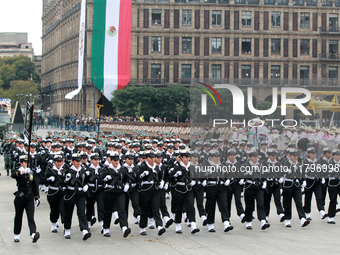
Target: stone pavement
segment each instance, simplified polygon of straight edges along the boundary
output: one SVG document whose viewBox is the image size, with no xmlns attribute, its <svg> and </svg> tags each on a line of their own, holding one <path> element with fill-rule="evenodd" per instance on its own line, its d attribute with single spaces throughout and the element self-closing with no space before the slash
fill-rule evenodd
<svg viewBox="0 0 340 255">
<path fill-rule="evenodd" d="M 312 222 L 307 228 L 301 228 L 294 205 L 292 224 L 292 228 L 285 228 L 283 224 L 279 222 L 274 203 L 271 204 L 272 212 L 269 220 L 271 227 L 265 231 L 261 231 L 259 221 L 253 220 L 253 230 L 245 230 L 245 224 L 240 223 L 233 203 L 232 208 L 232 215 L 231 220 L 235 230 L 224 234 L 220 216 L 216 213 L 216 233 L 208 233 L 207 228 L 202 226 L 198 214 L 197 217 L 198 227 L 202 230 L 198 234 L 192 235 L 189 228 L 182 224 L 183 235 L 177 235 L 173 224 L 162 237 L 157 237 L 157 230 L 147 230 L 147 236 L 140 236 L 138 225 L 134 224 L 131 216 L 132 208 L 130 208 L 129 222 L 132 232 L 128 238 L 122 238 L 122 232 L 116 224 L 111 227 L 111 238 L 105 238 L 100 233 L 100 226 L 97 222 L 91 229 L 92 237 L 84 242 L 81 238 L 81 233 L 78 228 L 76 211 L 74 214 L 71 240 L 64 239 L 61 226 L 56 233 L 50 233 L 49 206 L 44 193 L 41 194 L 41 205 L 36 209 L 35 218 L 37 228 L 41 235 L 40 240 L 35 244 L 31 243 L 25 214 L 24 217 L 20 243 L 13 243 L 14 193 L 16 189 L 14 179 L 7 177 L 4 168 L 3 156 L 0 158 L 0 214 L 0 255 L 9 254 L 26 254 L 43 255 L 56 254 L 71 255 L 78 254 L 84 255 L 91 254 L 126 254 L 130 255 L 153 254 L 196 254 L 240 254 L 244 255 L 253 254 L 319 254 L 323 253 L 332 254 L 339 254 L 339 246 L 340 221 L 335 225 L 328 225 L 326 220 L 321 220 L 316 208 L 315 199 L 312 203 Z M 43 129 L 38 131 L 38 135 L 46 135 L 47 130 Z M 171 200 L 167 200 L 169 210 Z M 326 209 L 328 209 L 328 198 L 326 202 Z"/>
</svg>

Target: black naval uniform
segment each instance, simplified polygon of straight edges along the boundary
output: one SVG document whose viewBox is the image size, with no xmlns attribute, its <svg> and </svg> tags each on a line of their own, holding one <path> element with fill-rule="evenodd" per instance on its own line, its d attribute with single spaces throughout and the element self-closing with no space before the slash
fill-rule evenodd
<svg viewBox="0 0 340 255">
<path fill-rule="evenodd" d="M 15 195 L 14 204 L 15 208 L 14 229 L 14 235 L 20 235 L 21 230 L 22 226 L 22 219 L 24 210 L 26 211 L 28 224 L 29 225 L 30 235 L 36 233 L 36 225 L 34 219 L 34 210 L 35 206 L 34 201 L 40 198 L 39 197 L 38 188 L 33 180 L 33 172 L 28 168 L 24 169 L 22 166 L 12 172 L 12 178 L 16 179 L 17 185 L 17 191 L 13 194 Z M 24 174 L 20 173 L 25 170 Z"/>
</svg>

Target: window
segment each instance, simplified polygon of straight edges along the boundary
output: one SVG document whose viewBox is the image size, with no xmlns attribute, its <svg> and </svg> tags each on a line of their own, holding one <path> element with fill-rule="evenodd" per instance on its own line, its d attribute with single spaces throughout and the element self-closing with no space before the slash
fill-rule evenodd
<svg viewBox="0 0 340 255">
<path fill-rule="evenodd" d="M 242 78 L 251 78 L 251 65 L 243 65 L 241 66 Z"/>
<path fill-rule="evenodd" d="M 221 65 L 217 64 L 213 64 L 212 67 L 212 79 L 221 79 Z"/>
<path fill-rule="evenodd" d="M 281 25 L 281 12 L 272 12 L 271 15 L 271 21 L 272 27 L 280 27 Z"/>
<path fill-rule="evenodd" d="M 281 39 L 271 39 L 271 54 L 280 54 L 281 44 Z"/>
<path fill-rule="evenodd" d="M 252 19 L 251 14 L 252 14 L 251 11 L 242 11 L 242 26 L 251 26 L 251 17 Z"/>
<path fill-rule="evenodd" d="M 191 74 L 191 64 L 182 64 L 182 71 L 181 76 L 182 80 L 181 83 L 184 84 L 190 84 Z"/>
<path fill-rule="evenodd" d="M 191 25 L 192 23 L 192 10 L 183 10 L 182 13 L 182 25 Z"/>
<path fill-rule="evenodd" d="M 293 0 L 293 5 L 303 5 L 303 0 Z"/>
<path fill-rule="evenodd" d="M 155 10 L 157 9 L 153 9 L 152 12 L 152 24 L 155 25 L 161 25 L 161 16 L 162 10 L 159 9 Z"/>
<path fill-rule="evenodd" d="M 329 27 L 332 28 L 337 28 L 338 26 L 338 14 L 336 13 L 330 13 L 329 16 Z M 331 29 L 330 32 L 332 32 Z"/>
<path fill-rule="evenodd" d="M 212 11 L 212 25 L 221 25 L 222 15 L 222 11 Z"/>
<path fill-rule="evenodd" d="M 338 40 L 329 40 L 329 50 L 330 58 L 332 59 L 334 59 L 338 56 L 335 54 L 338 54 Z"/>
<path fill-rule="evenodd" d="M 242 38 L 242 53 L 245 54 L 251 54 L 251 38 Z"/>
<path fill-rule="evenodd" d="M 338 78 L 338 67 L 336 66 L 330 66 L 329 69 L 329 78 Z"/>
<path fill-rule="evenodd" d="M 300 42 L 300 54 L 303 55 L 309 55 L 309 39 L 301 39 Z"/>
<path fill-rule="evenodd" d="M 301 12 L 301 28 L 309 28 L 310 26 L 310 13 L 305 12 Z"/>
<path fill-rule="evenodd" d="M 190 37 L 182 37 L 182 52 L 185 53 L 191 53 L 192 43 L 192 38 Z"/>
<path fill-rule="evenodd" d="M 309 78 L 309 66 L 300 66 L 300 79 L 305 79 Z"/>
<path fill-rule="evenodd" d="M 151 64 L 151 84 L 160 84 L 161 82 L 161 64 Z"/>
<path fill-rule="evenodd" d="M 161 37 L 152 37 L 152 52 L 161 52 Z"/>
<path fill-rule="evenodd" d="M 180 2 L 185 3 L 187 1 L 185 0 L 175 0 L 175 2 Z"/>
<path fill-rule="evenodd" d="M 212 53 L 221 53 L 222 42 L 222 38 L 218 38 L 214 37 L 213 39 L 212 37 Z"/>
<path fill-rule="evenodd" d="M 280 77 L 280 66 L 278 65 L 272 65 L 271 68 L 271 78 L 274 79 L 279 79 Z"/>
</svg>

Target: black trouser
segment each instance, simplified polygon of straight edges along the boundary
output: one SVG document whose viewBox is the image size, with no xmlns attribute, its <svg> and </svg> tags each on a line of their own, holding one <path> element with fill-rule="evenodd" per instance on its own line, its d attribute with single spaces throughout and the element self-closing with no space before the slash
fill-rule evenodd
<svg viewBox="0 0 340 255">
<path fill-rule="evenodd" d="M 336 213 L 337 197 L 339 194 L 340 196 L 340 185 L 336 186 L 332 186 L 332 179 L 329 186 L 328 187 L 329 200 L 330 199 L 328 211 L 328 217 L 332 218 L 335 217 Z M 337 182 L 338 184 L 338 181 Z"/>
<path fill-rule="evenodd" d="M 245 203 L 245 216 L 244 218 L 246 222 L 252 222 L 253 216 L 253 212 L 255 209 L 255 198 L 256 200 L 256 208 L 257 212 L 258 220 L 265 220 L 264 198 L 264 188 L 263 190 L 261 186 L 257 186 L 252 184 L 247 188 L 246 188 L 244 193 Z"/>
<path fill-rule="evenodd" d="M 15 235 L 19 235 L 21 233 L 22 223 L 23 214 L 24 210 L 26 211 L 27 219 L 30 232 L 30 236 L 31 235 L 36 232 L 36 225 L 34 219 L 34 198 L 31 196 L 27 196 L 29 197 L 24 197 L 20 198 L 16 197 L 14 200 L 15 211 L 14 226 L 14 233 Z"/>
<path fill-rule="evenodd" d="M 324 203 L 325 199 L 322 198 L 322 188 L 323 184 L 321 184 L 320 180 L 307 179 L 307 184 L 305 188 L 304 187 L 305 195 L 304 206 L 303 208 L 305 213 L 310 213 L 311 211 L 311 204 L 313 192 L 314 192 L 316 200 L 317 206 L 317 207 L 319 211 L 324 210 Z"/>
<path fill-rule="evenodd" d="M 140 228 L 146 228 L 148 219 L 148 215 L 151 210 L 152 214 L 152 215 L 155 220 L 156 224 L 157 227 L 162 225 L 162 219 L 161 219 L 159 210 L 160 208 L 160 194 L 159 190 L 154 189 L 156 188 L 151 187 L 150 189 L 145 191 L 141 191 L 139 195 L 140 197 L 141 214 L 140 225 L 139 223 Z"/>
<path fill-rule="evenodd" d="M 300 186 L 296 187 L 293 183 L 291 187 L 283 187 L 283 204 L 285 216 L 286 220 L 290 220 L 292 216 L 292 201 L 293 197 L 295 203 L 299 218 L 300 219 L 305 217 L 305 214 L 302 205 L 302 195 L 301 188 Z M 290 183 L 286 186 L 291 185 Z"/>
<path fill-rule="evenodd" d="M 72 192 L 70 195 L 70 191 L 66 191 L 67 192 L 64 198 L 65 217 L 64 218 L 64 229 L 71 229 L 71 225 L 74 207 L 76 204 L 77 208 L 77 212 L 80 230 L 82 231 L 84 230 L 88 230 L 88 226 L 86 218 L 85 209 L 85 205 L 86 201 L 84 192 L 76 192 L 72 197 Z"/>
<path fill-rule="evenodd" d="M 284 212 L 281 201 L 280 189 L 280 185 L 278 184 L 273 184 L 272 180 L 267 182 L 267 187 L 264 193 L 264 204 L 265 212 L 266 216 L 269 216 L 270 210 L 270 204 L 272 195 L 273 195 L 276 208 L 278 216 Z"/>
<path fill-rule="evenodd" d="M 5 164 L 5 168 L 7 172 L 7 174 L 9 174 L 9 170 L 12 169 L 12 159 L 10 154 L 6 154 L 5 152 L 4 156 Z"/>
<path fill-rule="evenodd" d="M 227 192 L 225 186 L 221 185 L 217 185 L 213 186 L 207 186 L 206 189 L 206 201 L 207 223 L 212 225 L 215 221 L 215 217 L 216 203 L 217 202 L 221 216 L 222 222 L 227 221 L 229 221 L 229 215 L 227 207 Z"/>
<path fill-rule="evenodd" d="M 234 194 L 235 199 L 235 203 L 238 217 L 239 216 L 245 213 L 244 210 L 241 200 L 241 194 L 243 190 L 243 186 L 240 185 L 236 183 L 233 183 L 227 187 L 227 205 L 229 216 L 230 218 L 231 214 L 231 208 L 232 198 Z"/>
<path fill-rule="evenodd" d="M 183 207 L 185 202 L 185 206 L 187 215 L 189 222 L 196 222 L 195 217 L 194 198 L 194 193 L 192 190 L 184 193 L 183 193 L 176 191 L 174 193 L 174 202 L 176 207 L 176 211 L 175 222 L 177 224 L 181 223 Z"/>
<path fill-rule="evenodd" d="M 120 225 L 121 229 L 123 226 L 128 227 L 127 216 L 127 214 L 125 210 L 125 205 L 126 193 L 123 192 L 105 191 L 104 198 L 104 206 L 105 210 L 104 215 L 104 229 L 109 229 L 111 224 L 112 214 L 113 212 L 117 210 L 118 212 Z"/>
<path fill-rule="evenodd" d="M 64 209 L 64 205 L 63 192 L 60 190 L 57 191 L 49 189 L 49 191 L 47 195 L 47 199 L 50 206 L 50 219 L 51 223 L 56 223 L 58 220 L 60 215 L 62 225 L 64 222 L 64 215 L 65 213 Z"/>
<path fill-rule="evenodd" d="M 203 203 L 204 197 L 204 189 L 202 188 L 195 187 L 194 189 L 193 187 L 194 192 L 194 196 L 196 199 L 196 203 L 199 214 L 200 217 L 204 215 L 204 216 L 206 215 L 206 211 L 205 211 Z"/>
<path fill-rule="evenodd" d="M 127 194 L 126 195 L 126 199 L 125 208 L 127 216 L 128 217 L 129 200 L 131 200 L 132 205 L 134 212 L 133 210 L 133 215 L 136 219 L 136 217 L 141 215 L 141 209 L 139 203 L 139 193 L 136 189 L 136 191 L 131 191 Z"/>
<path fill-rule="evenodd" d="M 95 192 L 93 192 L 93 189 L 90 189 L 87 194 L 86 197 L 86 217 L 88 222 L 91 221 L 93 215 L 95 215 L 95 212 L 94 205 L 96 201 L 97 203 L 98 221 L 104 221 L 104 191 L 103 189 L 99 189 Z"/>
<path fill-rule="evenodd" d="M 166 191 L 162 189 L 162 190 L 158 191 L 160 192 L 160 210 L 163 218 L 166 217 L 170 217 L 169 213 L 167 209 L 166 202 Z"/>
<path fill-rule="evenodd" d="M 325 184 L 321 184 L 321 192 L 322 196 L 321 199 L 322 197 L 323 208 L 325 205 L 325 201 L 327 192 L 327 188 L 328 184 L 327 183 L 327 179 Z"/>
<path fill-rule="evenodd" d="M 176 208 L 174 200 L 174 187 L 170 187 L 169 190 L 170 188 L 171 198 L 171 213 L 174 213 L 172 214 L 176 213 Z"/>
</svg>

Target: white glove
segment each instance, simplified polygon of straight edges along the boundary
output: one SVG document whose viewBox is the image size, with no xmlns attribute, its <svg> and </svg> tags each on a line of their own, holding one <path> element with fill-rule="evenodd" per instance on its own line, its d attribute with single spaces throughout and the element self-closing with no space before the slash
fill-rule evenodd
<svg viewBox="0 0 340 255">
<path fill-rule="evenodd" d="M 220 184 L 223 185 L 225 183 L 222 181 L 220 181 Z"/>
<path fill-rule="evenodd" d="M 284 179 L 285 178 L 281 177 L 280 176 L 279 183 L 283 183 Z"/>
<path fill-rule="evenodd" d="M 107 175 L 104 179 L 105 183 L 106 182 L 112 179 L 113 178 L 109 175 Z"/>
<path fill-rule="evenodd" d="M 36 199 L 35 198 L 34 205 L 36 207 L 38 207 L 40 204 L 40 198 Z"/>
<path fill-rule="evenodd" d="M 306 186 L 306 181 L 302 181 L 304 182 L 302 183 L 301 188 L 307 187 Z"/>
<path fill-rule="evenodd" d="M 325 178 L 322 178 L 321 180 L 321 184 L 325 184 Z"/>
<path fill-rule="evenodd" d="M 38 175 L 41 171 L 41 168 L 39 167 L 36 168 L 36 172 Z"/>
<path fill-rule="evenodd" d="M 30 168 L 26 168 L 25 170 L 25 174 L 29 174 L 31 170 Z"/>
<path fill-rule="evenodd" d="M 71 176 L 72 178 L 71 173 L 68 173 L 67 175 L 66 173 L 65 182 L 68 182 L 71 178 Z"/>
<path fill-rule="evenodd" d="M 145 171 L 139 176 L 142 178 L 149 175 L 149 171 Z"/>
<path fill-rule="evenodd" d="M 244 185 L 244 179 L 242 179 L 239 181 L 239 185 Z"/>
<path fill-rule="evenodd" d="M 52 177 L 47 178 L 47 182 L 48 181 L 54 182 L 55 181 L 55 177 L 54 176 L 50 176 Z"/>
<path fill-rule="evenodd" d="M 190 183 L 190 186 L 194 186 L 196 183 L 195 179 L 194 181 L 193 179 Z"/>
<path fill-rule="evenodd" d="M 225 186 L 229 186 L 230 182 L 230 181 L 231 180 L 227 179 L 224 184 Z"/>
<path fill-rule="evenodd" d="M 133 188 L 137 185 L 134 183 L 132 183 L 131 186 Z"/>
<path fill-rule="evenodd" d="M 181 171 L 177 171 L 174 176 L 175 177 L 181 176 L 182 174 L 182 172 Z"/>
<path fill-rule="evenodd" d="M 165 191 L 169 190 L 168 189 L 168 183 L 165 183 L 164 188 Z"/>
<path fill-rule="evenodd" d="M 202 186 L 205 187 L 207 183 L 207 181 L 205 180 L 202 182 Z"/>
<path fill-rule="evenodd" d="M 262 189 L 266 189 L 267 185 L 267 183 L 268 182 L 264 181 L 262 187 Z"/>
<path fill-rule="evenodd" d="M 164 185 L 164 180 L 161 180 L 159 187 L 158 185 L 159 189 L 163 189 Z"/>
<path fill-rule="evenodd" d="M 53 164 L 54 161 L 51 159 L 48 161 L 48 163 Z"/>
<path fill-rule="evenodd" d="M 86 175 L 89 176 L 90 175 L 90 171 L 86 171 Z"/>
<path fill-rule="evenodd" d="M 86 192 L 87 192 L 88 188 L 88 187 L 87 183 L 85 186 L 84 184 L 83 191 Z"/>
<path fill-rule="evenodd" d="M 130 186 L 129 185 L 127 182 L 124 186 L 124 192 L 127 192 L 128 191 Z"/>
</svg>

